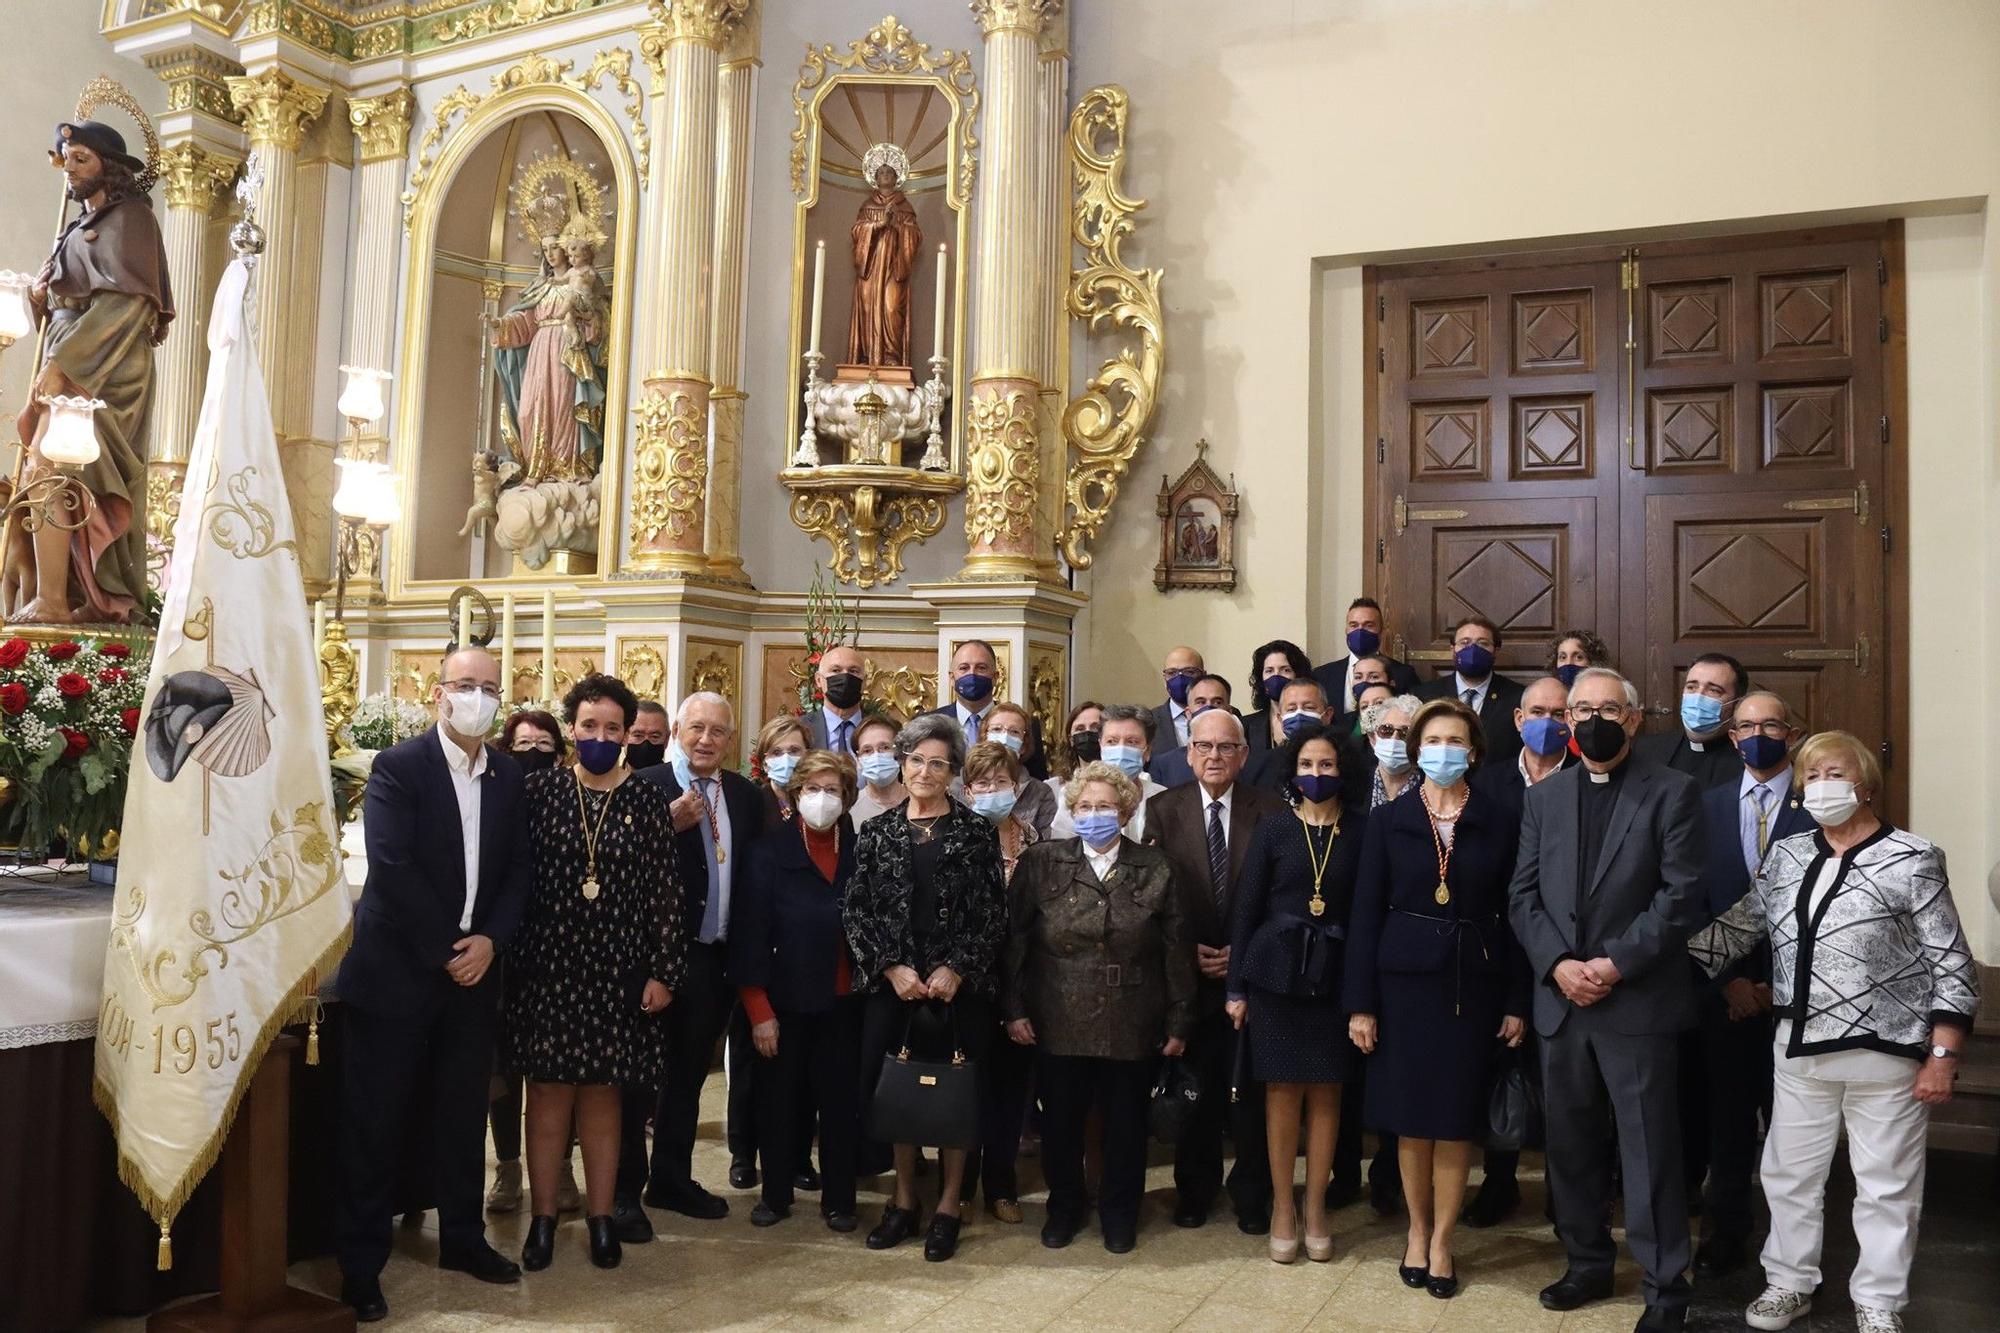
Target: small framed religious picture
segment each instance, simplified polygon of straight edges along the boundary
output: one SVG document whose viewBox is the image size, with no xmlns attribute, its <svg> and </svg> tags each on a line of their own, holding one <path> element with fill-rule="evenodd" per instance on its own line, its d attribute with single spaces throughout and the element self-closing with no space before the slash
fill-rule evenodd
<svg viewBox="0 0 2000 1333">
<path fill-rule="evenodd" d="M 1234 527 L 1239 501 L 1232 473 L 1227 483 L 1206 463 L 1207 440 L 1196 441 L 1196 460 L 1171 483 L 1164 475 L 1155 508 L 1161 523 L 1161 549 L 1154 576 L 1156 587 L 1164 591 L 1178 588 L 1234 590 L 1237 580 L 1234 558 Z"/>
</svg>

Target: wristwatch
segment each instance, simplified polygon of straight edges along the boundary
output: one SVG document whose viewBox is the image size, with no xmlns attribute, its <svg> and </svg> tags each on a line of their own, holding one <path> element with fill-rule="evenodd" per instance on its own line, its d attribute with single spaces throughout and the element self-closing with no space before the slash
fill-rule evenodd
<svg viewBox="0 0 2000 1333">
<path fill-rule="evenodd" d="M 1929 1053 L 1932 1058 L 1950 1060 L 1960 1058 L 1960 1052 L 1941 1044 L 1934 1044 L 1929 1048 Z"/>
</svg>

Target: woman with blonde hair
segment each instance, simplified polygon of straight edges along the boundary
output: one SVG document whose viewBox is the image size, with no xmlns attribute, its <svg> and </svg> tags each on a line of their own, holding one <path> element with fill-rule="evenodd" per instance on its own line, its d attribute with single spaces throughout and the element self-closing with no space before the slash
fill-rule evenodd
<svg viewBox="0 0 2000 1333">
<path fill-rule="evenodd" d="M 797 766 L 811 748 L 810 739 L 802 721 L 792 714 L 782 714 L 767 721 L 758 733 L 751 750 L 753 773 L 761 775 L 760 791 L 764 808 L 763 832 L 768 833 L 792 819 L 793 811 L 787 791 Z"/>
</svg>

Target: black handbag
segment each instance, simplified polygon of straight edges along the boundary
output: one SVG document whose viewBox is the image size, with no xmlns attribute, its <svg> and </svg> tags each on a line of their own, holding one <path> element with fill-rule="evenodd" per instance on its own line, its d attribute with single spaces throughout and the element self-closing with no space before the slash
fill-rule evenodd
<svg viewBox="0 0 2000 1333">
<path fill-rule="evenodd" d="M 1198 1075 L 1179 1056 L 1163 1059 L 1151 1096 L 1149 1108 L 1149 1127 L 1153 1137 L 1168 1145 L 1178 1144 L 1197 1111 L 1203 1095 L 1203 1089 Z"/>
<path fill-rule="evenodd" d="M 918 1006 L 912 1004 L 900 1047 L 884 1055 L 868 1117 L 868 1135 L 879 1143 L 967 1149 L 980 1145 L 977 1065 L 966 1057 L 956 1009 L 950 1009 L 953 1053 L 950 1061 L 920 1061 L 910 1057 L 910 1034 Z"/>
<path fill-rule="evenodd" d="M 1491 1150 L 1516 1152 L 1526 1149 L 1541 1149 L 1544 1145 L 1544 1108 L 1541 1088 L 1520 1048 L 1503 1048 L 1494 1063 L 1494 1070 L 1488 1096 L 1488 1122 L 1485 1146 Z"/>
</svg>

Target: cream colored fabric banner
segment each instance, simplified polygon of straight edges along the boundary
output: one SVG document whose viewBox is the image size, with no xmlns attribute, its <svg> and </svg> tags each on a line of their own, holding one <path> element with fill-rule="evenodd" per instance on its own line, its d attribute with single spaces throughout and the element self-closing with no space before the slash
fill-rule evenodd
<svg viewBox="0 0 2000 1333">
<path fill-rule="evenodd" d="M 249 271 L 239 258 L 226 273 L 216 295 L 209 331 L 211 364 L 166 585 L 162 618 L 128 790 L 95 1056 L 95 1095 L 117 1134 L 120 1174 L 162 1228 L 161 1267 L 170 1264 L 170 1222 L 216 1158 L 250 1077 L 279 1028 L 293 1019 L 347 944 L 351 909 L 341 878 L 316 660 L 304 607 L 300 562 L 263 380 L 244 320 Z"/>
</svg>

